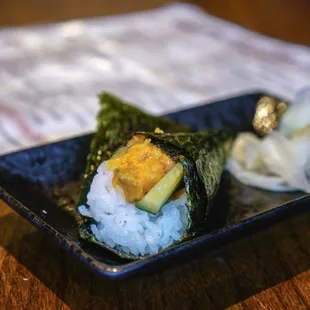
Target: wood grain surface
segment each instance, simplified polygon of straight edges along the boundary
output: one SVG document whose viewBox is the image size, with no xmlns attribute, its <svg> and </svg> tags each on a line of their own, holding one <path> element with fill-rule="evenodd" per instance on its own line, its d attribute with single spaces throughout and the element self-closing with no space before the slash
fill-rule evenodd
<svg viewBox="0 0 310 310">
<path fill-rule="evenodd" d="M 305 213 L 262 230 L 251 236 L 236 240 L 228 245 L 206 253 L 187 262 L 179 264 L 172 268 L 150 275 L 127 280 L 109 281 L 99 277 L 71 255 L 60 248 L 55 242 L 18 215 L 2 202 L 0 204 L 0 309 L 137 309 L 224 309 L 228 308 L 235 309 L 310 309 L 310 213 Z"/>
<path fill-rule="evenodd" d="M 29 309 L 33 310 L 56 309 L 233 309 L 310 309 L 310 213 L 304 213 L 260 231 L 251 236 L 240 239 L 218 249 L 203 254 L 173 268 L 148 276 L 127 280 L 113 282 L 100 278 L 70 254 L 62 250 L 56 243 L 14 212 L 0 200 L 0 309 Z M 309 9 L 310 1 L 304 0 L 246 1 L 197 0 L 192 2 L 198 3 L 211 13 L 241 24 L 249 28 L 269 35 L 299 43 L 310 44 L 310 37 L 305 29 L 310 29 Z M 133 1 L 118 0 L 114 1 L 80 0 L 45 1 L 33 0 L 27 2 L 15 0 L 0 0 L 0 25 L 11 25 L 47 22 L 74 18 L 122 13 L 156 7 L 168 2 L 163 0 Z"/>
<path fill-rule="evenodd" d="M 239 24 L 249 29 L 263 33 L 267 35 L 298 43 L 310 45 L 310 35 L 309 37 L 310 21 L 309 16 L 310 4 L 310 0 L 261 0 L 257 1 L 239 0 L 188 0 L 188 2 L 198 5 L 210 13 L 219 17 Z M 77 18 L 108 15 L 125 13 L 158 7 L 167 4 L 181 1 L 165 0 L 116 0 L 112 1 L 106 0 L 55 0 L 51 1 L 33 0 L 24 1 L 18 0 L 0 0 L 0 25 L 14 25 L 43 23 Z"/>
</svg>

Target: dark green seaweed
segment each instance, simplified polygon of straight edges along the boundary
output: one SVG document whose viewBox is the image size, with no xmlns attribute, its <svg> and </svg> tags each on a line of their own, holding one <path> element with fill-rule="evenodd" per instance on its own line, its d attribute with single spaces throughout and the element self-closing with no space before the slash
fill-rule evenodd
<svg viewBox="0 0 310 310">
<path fill-rule="evenodd" d="M 188 239 L 205 231 L 207 218 L 215 195 L 219 186 L 222 173 L 224 169 L 228 152 L 233 141 L 234 135 L 231 131 L 225 130 L 209 130 L 211 131 L 196 133 L 172 133 L 158 134 L 154 133 L 138 132 L 151 139 L 152 143 L 158 147 L 172 158 L 182 163 L 184 170 L 184 179 L 185 191 L 187 196 L 189 212 L 189 224 L 185 235 L 182 240 Z"/>
<path fill-rule="evenodd" d="M 205 231 L 207 218 L 215 195 L 219 186 L 220 180 L 225 164 L 227 153 L 232 143 L 234 135 L 228 131 L 218 131 L 214 130 L 201 133 L 191 133 L 187 127 L 161 117 L 151 116 L 133 107 L 111 94 L 104 93 L 100 95 L 101 107 L 97 118 L 98 127 L 90 146 L 90 153 L 87 159 L 87 164 L 84 182 L 82 186 L 79 205 L 87 206 L 86 197 L 92 180 L 100 163 L 110 158 L 115 151 L 129 140 L 133 132 L 142 133 L 153 141 L 152 142 L 170 156 L 183 164 L 185 190 L 188 198 L 189 216 L 189 222 L 186 234 L 182 239 L 174 244 L 181 242 Z M 94 220 L 83 216 L 79 226 L 79 236 L 83 239 L 96 244 L 109 250 L 124 258 L 133 259 L 139 259 L 143 256 L 136 256 L 113 249 L 107 245 L 98 241 L 91 232 L 90 225 Z M 166 134 L 159 134 L 153 133 L 156 126 L 163 130 Z"/>
<path fill-rule="evenodd" d="M 132 106 L 115 96 L 109 93 L 103 93 L 99 95 L 100 101 L 100 109 L 97 118 L 97 129 L 90 146 L 90 152 L 87 159 L 86 176 L 96 170 L 101 162 L 110 158 L 115 151 L 126 142 L 131 133 L 137 131 L 154 131 L 156 127 L 158 127 L 166 132 L 174 133 L 181 132 L 189 132 L 190 130 L 187 126 L 178 124 L 174 121 L 169 120 L 163 117 L 158 117 L 152 116 Z"/>
</svg>

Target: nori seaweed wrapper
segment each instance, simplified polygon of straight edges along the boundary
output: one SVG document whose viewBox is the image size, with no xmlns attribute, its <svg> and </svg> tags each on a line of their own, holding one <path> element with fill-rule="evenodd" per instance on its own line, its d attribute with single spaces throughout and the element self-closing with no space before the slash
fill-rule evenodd
<svg viewBox="0 0 310 310">
<path fill-rule="evenodd" d="M 222 173 L 225 167 L 226 159 L 234 138 L 234 134 L 226 130 L 212 130 L 205 132 L 194 133 L 184 126 L 163 118 L 151 116 L 127 104 L 114 96 L 105 93 L 100 96 L 101 102 L 101 107 L 98 117 L 98 129 L 91 143 L 90 153 L 88 157 L 84 183 L 82 187 L 80 205 L 88 206 L 86 197 L 97 168 L 103 161 L 108 160 L 119 147 L 126 145 L 132 134 L 142 134 L 151 140 L 151 142 L 176 161 L 180 161 L 183 165 L 184 171 L 184 184 L 188 202 L 189 218 L 186 234 L 175 244 L 191 238 L 202 233 L 207 229 L 206 224 L 212 203 L 219 186 Z M 79 234 L 81 238 L 105 248 L 124 258 L 137 259 L 142 257 L 122 252 L 111 248 L 107 245 L 96 240 L 90 229 L 90 224 L 95 221 L 84 216 L 79 229 Z M 156 127 L 162 129 L 165 133 L 153 133 Z"/>
<path fill-rule="evenodd" d="M 179 124 L 176 122 L 163 117 L 158 117 L 152 116 L 134 107 L 117 97 L 109 93 L 103 93 L 99 95 L 100 103 L 100 107 L 97 119 L 97 129 L 90 146 L 90 152 L 87 160 L 86 175 L 90 174 L 95 171 L 101 162 L 110 158 L 115 151 L 126 142 L 131 133 L 137 131 L 148 131 L 153 132 L 157 126 L 158 127 L 166 132 L 172 133 L 183 132 L 190 132 L 190 128 L 187 126 Z"/>
<path fill-rule="evenodd" d="M 184 172 L 184 179 L 185 190 L 188 202 L 189 214 L 189 222 L 187 231 L 182 241 L 190 238 L 205 231 L 206 229 L 207 218 L 215 196 L 220 184 L 221 176 L 225 167 L 227 157 L 235 136 L 230 130 L 210 130 L 206 132 L 190 133 L 170 133 L 158 134 L 154 133 L 138 132 L 138 134 L 142 134 L 147 138 L 151 139 L 151 143 L 158 147 L 173 159 L 182 163 Z"/>
</svg>

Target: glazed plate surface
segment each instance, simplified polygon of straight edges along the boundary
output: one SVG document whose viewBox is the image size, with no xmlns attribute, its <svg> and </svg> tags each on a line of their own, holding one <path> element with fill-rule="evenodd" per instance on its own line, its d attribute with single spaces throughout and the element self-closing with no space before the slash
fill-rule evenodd
<svg viewBox="0 0 310 310">
<path fill-rule="evenodd" d="M 105 250 L 81 241 L 77 235 L 77 225 L 74 209 L 78 200 L 81 181 L 92 135 L 86 135 L 45 145 L 1 156 L 0 161 L 0 198 L 31 223 L 47 232 L 62 246 L 103 276 L 114 279 L 146 273 L 197 255 L 202 252 L 234 239 L 251 233 L 257 229 L 281 219 L 309 209 L 310 203 L 310 196 L 300 192 L 292 193 L 274 193 L 246 186 L 237 181 L 228 173 L 224 173 L 221 186 L 210 219 L 207 232 L 203 235 L 157 254 L 135 261 L 124 260 Z M 220 101 L 213 104 L 202 105 L 167 115 L 170 118 L 191 126 L 196 129 L 203 130 L 211 128 L 229 128 L 239 131 L 252 131 L 252 121 L 255 111 L 256 103 L 262 94 L 250 94 Z"/>
</svg>

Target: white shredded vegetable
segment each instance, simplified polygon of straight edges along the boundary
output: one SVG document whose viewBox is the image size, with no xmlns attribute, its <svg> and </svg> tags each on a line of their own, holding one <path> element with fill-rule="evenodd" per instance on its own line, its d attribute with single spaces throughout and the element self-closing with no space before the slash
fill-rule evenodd
<svg viewBox="0 0 310 310">
<path fill-rule="evenodd" d="M 272 191 L 292 191 L 299 190 L 310 193 L 310 135 L 306 131 L 304 135 L 295 136 L 297 137 L 288 138 L 276 131 L 274 131 L 262 139 L 258 139 L 253 133 L 243 133 L 238 135 L 233 147 L 230 158 L 227 164 L 227 169 L 241 182 L 248 185 Z"/>
<path fill-rule="evenodd" d="M 296 189 L 289 186 L 285 184 L 284 180 L 279 177 L 273 176 L 269 176 L 259 173 L 253 171 L 249 171 L 244 168 L 239 162 L 233 159 L 229 159 L 227 163 L 227 169 L 242 183 L 252 186 L 268 190 L 281 192 L 286 191 L 295 191 Z"/>
<path fill-rule="evenodd" d="M 303 131 L 306 129 L 309 133 L 310 131 L 310 89 L 308 86 L 307 88 L 301 89 L 296 95 L 292 103 L 285 112 L 281 119 L 279 126 L 279 130 L 281 134 L 289 136 L 297 132 Z"/>
</svg>

